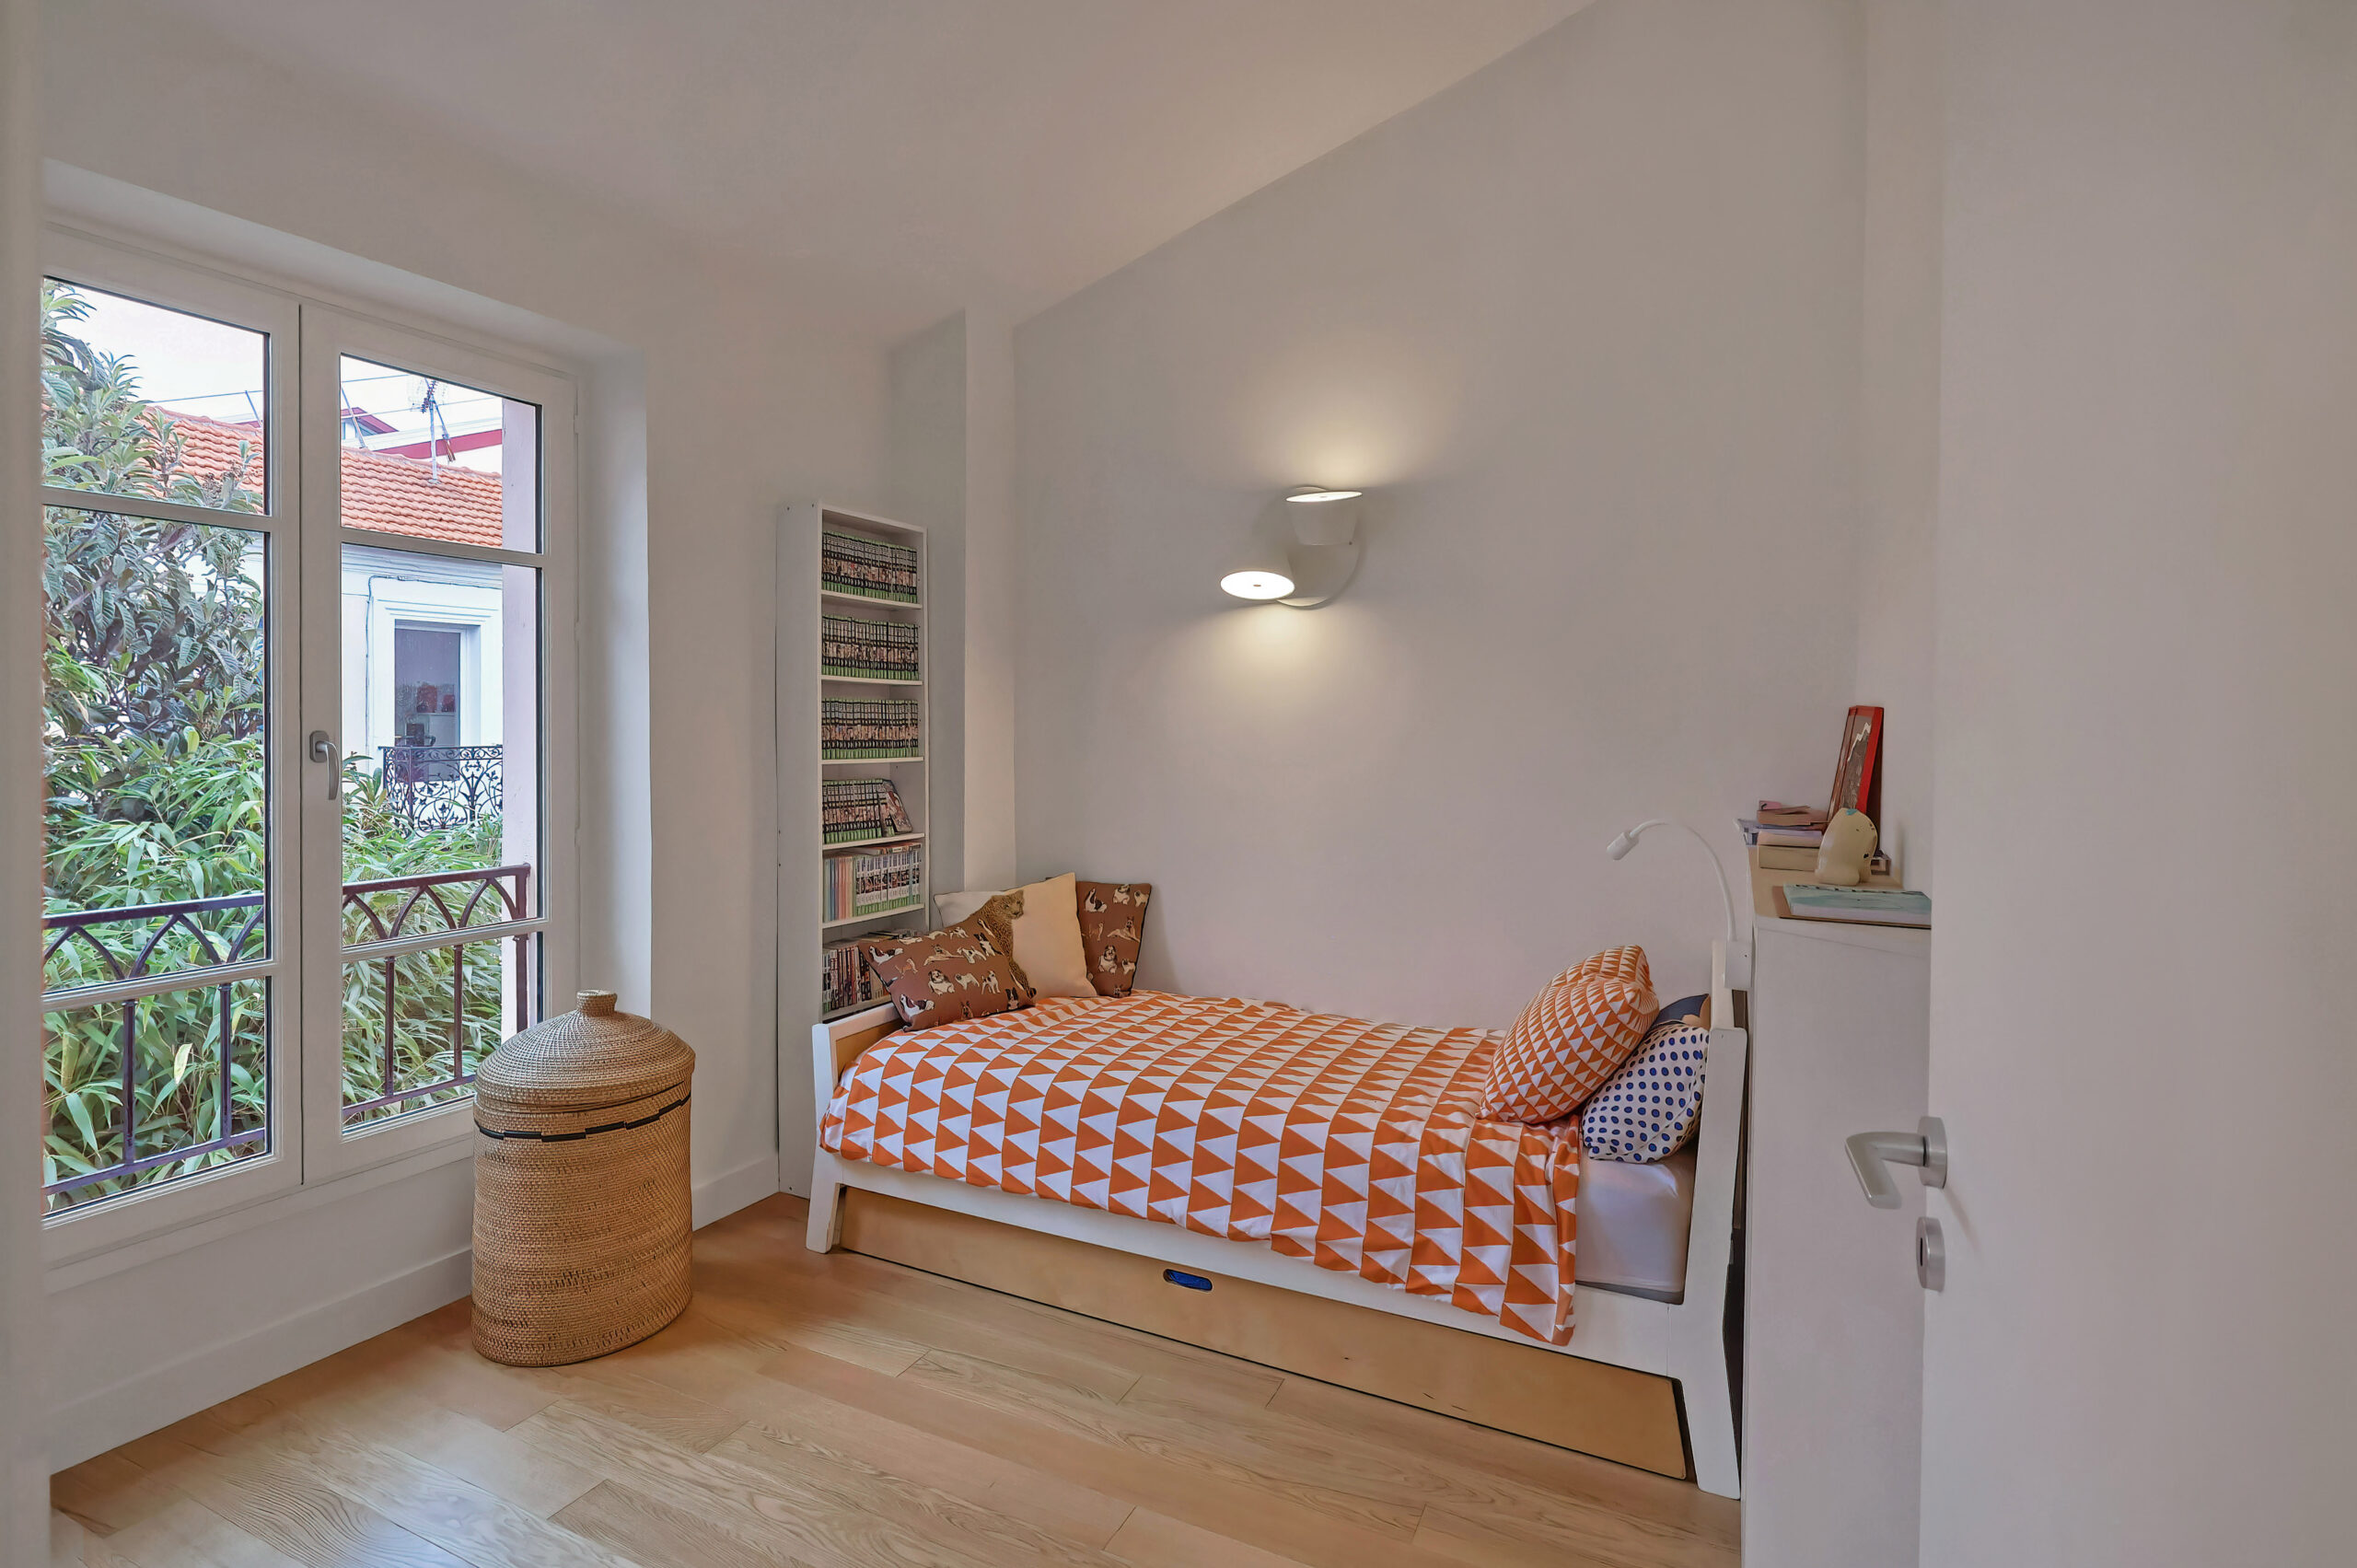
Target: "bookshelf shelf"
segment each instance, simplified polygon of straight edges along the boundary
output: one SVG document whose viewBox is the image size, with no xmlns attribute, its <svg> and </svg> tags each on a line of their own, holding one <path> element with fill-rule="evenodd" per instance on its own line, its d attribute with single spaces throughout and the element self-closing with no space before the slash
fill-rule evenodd
<svg viewBox="0 0 2357 1568">
<path fill-rule="evenodd" d="M 822 922 L 822 930 L 865 923 L 871 921 L 913 912 L 924 907 L 922 902 L 900 905 L 863 914 Z"/>
<path fill-rule="evenodd" d="M 822 853 L 832 854 L 845 853 L 863 853 L 880 848 L 904 845 L 923 842 L 926 835 L 921 831 L 877 838 L 832 842 L 821 842 Z"/>
<path fill-rule="evenodd" d="M 824 504 L 804 504 L 785 511 L 779 558 L 778 734 L 781 819 L 790 844 L 796 830 L 812 832 L 809 850 L 782 857 L 780 934 L 780 1022 L 797 1030 L 804 1020 L 837 1017 L 874 1003 L 849 1001 L 841 988 L 858 972 L 844 940 L 880 927 L 923 923 L 931 903 L 926 677 L 930 673 L 927 539 L 923 528 Z M 913 755 L 825 757 L 823 738 L 831 732 L 839 744 L 913 747 Z M 851 591 L 838 585 L 848 579 L 914 588 L 914 602 Z M 906 830 L 854 841 L 826 842 L 824 822 L 838 830 L 868 825 Z M 898 899 L 889 908 L 846 914 L 858 889 Z M 830 674 L 830 665 L 882 666 L 895 674 Z M 898 812 L 877 808 L 896 795 Z"/>
<path fill-rule="evenodd" d="M 923 607 L 921 600 L 915 602 L 878 598 L 821 587 L 819 597 L 824 601 L 842 605 L 909 610 L 922 610 Z"/>
</svg>

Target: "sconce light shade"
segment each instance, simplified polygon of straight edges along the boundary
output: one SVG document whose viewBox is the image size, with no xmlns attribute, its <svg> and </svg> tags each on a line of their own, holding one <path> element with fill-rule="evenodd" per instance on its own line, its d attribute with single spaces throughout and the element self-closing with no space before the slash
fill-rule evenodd
<svg viewBox="0 0 2357 1568">
<path fill-rule="evenodd" d="M 1303 544 L 1322 549 L 1352 544 L 1355 540 L 1361 491 L 1311 485 L 1295 486 L 1285 497 L 1294 536 Z"/>
<path fill-rule="evenodd" d="M 1250 543 L 1224 574 L 1219 586 L 1230 595 L 1249 600 L 1283 602 L 1290 608 L 1309 609 L 1324 604 L 1340 593 L 1354 576 L 1360 555 L 1357 536 L 1360 491 L 1302 484 L 1270 504 L 1253 532 Z"/>
<path fill-rule="evenodd" d="M 1249 547 L 1237 557 L 1219 583 L 1224 591 L 1237 598 L 1258 601 L 1280 599 L 1295 592 L 1295 584 L 1285 552 L 1272 541 L 1256 537 Z"/>
</svg>

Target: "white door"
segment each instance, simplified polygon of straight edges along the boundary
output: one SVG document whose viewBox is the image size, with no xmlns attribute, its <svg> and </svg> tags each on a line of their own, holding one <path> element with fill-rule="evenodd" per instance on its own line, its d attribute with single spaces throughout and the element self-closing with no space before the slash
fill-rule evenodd
<svg viewBox="0 0 2357 1568">
<path fill-rule="evenodd" d="M 2357 927 L 2357 8 L 2318 0 L 2221 0 L 2132 8 L 2096 0 L 1981 0 L 1948 7 L 1937 800 L 1940 850 L 1930 1101 L 1950 1133 L 1952 1175 L 1930 1207 L 1946 1228 L 1947 1287 L 1927 1299 L 1922 1560 L 1926 1564 L 2318 1565 L 2352 1560 L 2348 1495 L 2357 1469 L 2357 1054 L 2348 998 Z"/>
<path fill-rule="evenodd" d="M 1915 1170 L 1891 1169 L 1889 1209 L 1871 1206 L 1844 1153 L 1852 1133 L 1915 1131 L 1925 1109 L 1930 935 L 1922 932 L 1780 920 L 1757 922 L 1751 1012 L 1756 1064 L 1749 1082 L 1746 1272 L 1744 1553 L 1751 1568 L 1903 1568 L 1916 1560 L 1923 1309 L 1912 1248 L 1926 1190 Z"/>
</svg>

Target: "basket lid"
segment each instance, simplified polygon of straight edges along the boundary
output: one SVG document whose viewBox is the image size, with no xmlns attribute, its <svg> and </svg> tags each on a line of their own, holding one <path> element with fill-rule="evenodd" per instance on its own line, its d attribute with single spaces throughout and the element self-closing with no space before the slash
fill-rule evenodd
<svg viewBox="0 0 2357 1568">
<path fill-rule="evenodd" d="M 622 1103 L 691 1078 L 695 1052 L 674 1034 L 646 1017 L 618 1011 L 616 993 L 583 990 L 576 1011 L 546 1019 L 503 1042 L 477 1069 L 477 1102 L 494 1109 L 576 1109 Z"/>
</svg>

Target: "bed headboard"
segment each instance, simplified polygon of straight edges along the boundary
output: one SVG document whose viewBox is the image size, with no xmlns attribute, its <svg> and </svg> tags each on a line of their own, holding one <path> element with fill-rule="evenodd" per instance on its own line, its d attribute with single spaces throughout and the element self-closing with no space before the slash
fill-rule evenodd
<svg viewBox="0 0 2357 1568">
<path fill-rule="evenodd" d="M 895 1007 L 887 1003 L 831 1021 L 815 1025 L 812 1029 L 813 1057 L 813 1084 L 816 1115 L 822 1120 L 839 1080 L 851 1063 L 879 1040 L 901 1028 Z"/>
</svg>

